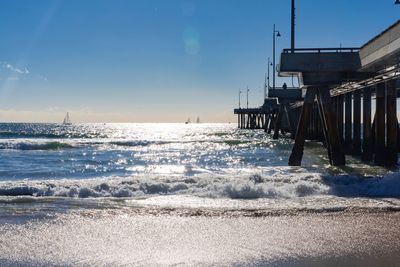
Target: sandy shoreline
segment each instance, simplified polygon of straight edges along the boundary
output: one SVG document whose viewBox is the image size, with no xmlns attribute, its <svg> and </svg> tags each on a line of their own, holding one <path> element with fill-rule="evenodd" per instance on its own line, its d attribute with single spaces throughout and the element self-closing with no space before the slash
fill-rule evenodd
<svg viewBox="0 0 400 267">
<path fill-rule="evenodd" d="M 50 218 L 34 219 L 18 224 L 0 223 L 0 266 L 25 266 L 36 265 L 55 266 L 227 266 L 285 266 L 326 265 L 332 260 L 333 265 L 348 263 L 352 260 L 364 265 L 368 262 L 372 266 L 395 266 L 396 258 L 400 253 L 400 212 L 375 212 L 347 211 L 331 213 L 303 213 L 288 215 L 245 216 L 207 215 L 186 216 L 169 213 L 140 212 L 103 210 L 87 210 L 55 215 Z"/>
</svg>

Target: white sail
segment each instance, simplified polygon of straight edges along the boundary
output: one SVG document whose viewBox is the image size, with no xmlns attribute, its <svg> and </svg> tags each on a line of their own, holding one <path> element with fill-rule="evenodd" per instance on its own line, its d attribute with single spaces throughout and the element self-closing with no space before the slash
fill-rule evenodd
<svg viewBox="0 0 400 267">
<path fill-rule="evenodd" d="M 72 124 L 70 118 L 68 111 L 65 117 L 64 116 L 63 124 L 67 125 L 71 125 Z"/>
</svg>

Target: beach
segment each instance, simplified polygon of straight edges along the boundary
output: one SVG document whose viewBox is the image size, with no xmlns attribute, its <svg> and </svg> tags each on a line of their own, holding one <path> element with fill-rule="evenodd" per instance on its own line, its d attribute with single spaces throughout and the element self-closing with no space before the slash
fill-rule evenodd
<svg viewBox="0 0 400 267">
<path fill-rule="evenodd" d="M 397 266 L 400 249 L 400 230 L 399 226 L 400 216 L 399 212 L 377 211 L 370 212 L 351 210 L 340 212 L 317 213 L 299 212 L 288 215 L 282 214 L 258 214 L 242 212 L 223 213 L 198 209 L 189 211 L 172 209 L 164 210 L 129 209 L 109 210 L 96 210 L 88 209 L 84 211 L 76 211 L 65 214 L 54 214 L 48 218 L 37 218 L 18 223 L 0 224 L 0 264 L 10 266 L 331 266 L 382 266 Z"/>
</svg>

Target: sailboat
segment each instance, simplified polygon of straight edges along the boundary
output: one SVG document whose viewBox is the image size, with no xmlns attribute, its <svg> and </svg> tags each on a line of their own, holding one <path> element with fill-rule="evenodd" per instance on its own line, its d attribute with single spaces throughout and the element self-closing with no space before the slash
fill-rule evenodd
<svg viewBox="0 0 400 267">
<path fill-rule="evenodd" d="M 66 125 L 71 125 L 72 123 L 70 119 L 70 118 L 68 111 L 65 117 L 64 116 L 63 124 Z"/>
<path fill-rule="evenodd" d="M 197 117 L 196 123 L 201 123 L 200 118 L 201 117 Z"/>
<path fill-rule="evenodd" d="M 188 120 L 184 123 L 186 124 L 190 124 L 191 122 L 190 118 L 188 118 Z"/>
</svg>

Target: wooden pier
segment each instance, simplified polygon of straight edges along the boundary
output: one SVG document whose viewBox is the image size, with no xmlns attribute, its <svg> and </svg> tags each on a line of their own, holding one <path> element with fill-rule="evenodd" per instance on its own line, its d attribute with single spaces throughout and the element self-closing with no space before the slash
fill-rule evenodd
<svg viewBox="0 0 400 267">
<path fill-rule="evenodd" d="M 288 160 L 290 166 L 300 166 L 302 161 L 304 146 L 306 140 L 320 141 L 326 147 L 330 163 L 335 166 L 346 165 L 345 155 L 356 156 L 366 162 L 372 162 L 377 165 L 391 167 L 397 164 L 400 147 L 400 131 L 397 113 L 397 103 L 400 74 L 400 20 L 368 42 L 360 48 L 341 48 L 285 49 L 280 56 L 279 75 L 283 77 L 297 76 L 302 84 L 300 88 L 294 88 L 270 90 L 263 106 L 255 109 L 234 109 L 238 117 L 238 127 L 244 129 L 263 129 L 275 139 L 283 133 L 295 140 L 291 156 Z"/>
</svg>

